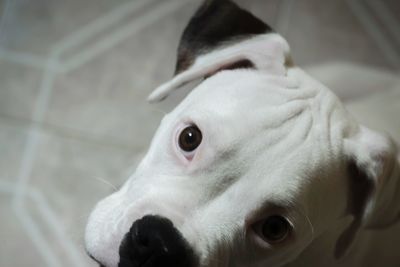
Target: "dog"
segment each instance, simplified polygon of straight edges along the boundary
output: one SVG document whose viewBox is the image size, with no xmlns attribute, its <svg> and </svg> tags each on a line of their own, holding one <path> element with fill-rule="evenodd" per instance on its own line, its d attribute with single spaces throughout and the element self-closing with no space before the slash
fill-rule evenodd
<svg viewBox="0 0 400 267">
<path fill-rule="evenodd" d="M 269 26 L 230 0 L 208 0 L 203 3 L 191 19 L 184 32 L 179 45 L 175 76 L 148 96 L 151 102 L 161 101 L 174 91 L 194 81 L 200 81 L 175 109 L 164 117 L 147 153 L 135 172 L 119 190 L 98 203 L 89 218 L 85 235 L 87 253 L 102 266 L 111 267 L 213 267 L 300 266 L 391 267 L 400 266 L 400 254 L 398 248 L 400 240 L 400 173 L 399 156 L 395 141 L 388 135 L 366 127 L 356 121 L 333 92 L 294 65 L 287 41 Z"/>
</svg>

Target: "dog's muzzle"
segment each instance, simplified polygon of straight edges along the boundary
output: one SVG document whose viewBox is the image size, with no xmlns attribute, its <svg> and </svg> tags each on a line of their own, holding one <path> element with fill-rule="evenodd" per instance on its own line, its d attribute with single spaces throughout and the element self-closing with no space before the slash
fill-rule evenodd
<svg viewBox="0 0 400 267">
<path fill-rule="evenodd" d="M 191 267 L 195 266 L 196 258 L 192 250 L 186 241 L 170 220 L 159 216 L 154 216 L 148 215 L 134 222 L 128 233 L 124 236 L 119 249 L 120 258 L 119 267 L 173 267 Z"/>
</svg>

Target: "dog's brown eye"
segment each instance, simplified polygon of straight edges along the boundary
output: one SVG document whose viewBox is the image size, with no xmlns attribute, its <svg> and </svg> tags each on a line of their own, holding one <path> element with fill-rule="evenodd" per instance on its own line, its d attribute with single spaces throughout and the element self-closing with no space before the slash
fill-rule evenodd
<svg viewBox="0 0 400 267">
<path fill-rule="evenodd" d="M 202 134 L 198 127 L 194 125 L 187 127 L 180 133 L 179 140 L 179 145 L 182 150 L 188 152 L 194 151 L 200 144 L 202 140 Z"/>
<path fill-rule="evenodd" d="M 283 217 L 278 215 L 274 215 L 267 218 L 263 223 L 260 230 L 263 237 L 267 242 L 276 243 L 284 240 L 288 235 L 290 231 L 290 225 L 288 221 Z"/>
</svg>

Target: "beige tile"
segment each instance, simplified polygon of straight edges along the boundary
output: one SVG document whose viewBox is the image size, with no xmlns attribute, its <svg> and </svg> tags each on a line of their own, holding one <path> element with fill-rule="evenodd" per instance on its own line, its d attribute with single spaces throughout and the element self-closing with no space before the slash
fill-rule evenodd
<svg viewBox="0 0 400 267">
<path fill-rule="evenodd" d="M 142 149 L 147 147 L 163 114 L 157 106 L 149 105 L 146 101 L 147 95 L 158 85 L 171 77 L 175 66 L 175 53 L 179 38 L 187 20 L 197 5 L 186 5 L 185 7 L 164 18 L 160 18 L 157 22 L 145 28 L 136 35 L 131 36 L 111 49 L 69 73 L 58 76 L 55 82 L 53 95 L 46 118 L 46 122 L 51 124 L 70 128 L 100 139 L 110 140 Z"/>
<path fill-rule="evenodd" d="M 327 64 L 315 65 L 313 67 L 305 69 L 315 78 L 320 81 L 333 91 L 341 99 L 346 102 L 350 102 L 374 94 L 381 94 L 394 87 L 399 83 L 398 75 L 394 72 L 389 72 L 382 69 L 352 64 L 348 62 L 331 62 Z"/>
<path fill-rule="evenodd" d="M 368 127 L 384 132 L 393 137 L 396 142 L 399 142 L 400 138 L 400 121 L 398 118 L 400 111 L 399 101 L 400 97 L 400 80 L 396 86 L 392 87 L 392 90 L 386 90 L 379 94 L 375 94 L 364 99 L 350 103 L 348 107 L 351 113 L 355 115 L 355 118 Z"/>
<path fill-rule="evenodd" d="M 72 266 L 87 267 L 96 267 L 99 265 L 91 259 L 86 253 L 83 240 L 84 234 L 84 225 L 88 216 L 82 216 L 78 218 L 70 218 L 68 222 L 66 223 L 58 216 L 60 212 L 52 210 L 51 204 L 39 191 L 35 196 L 27 198 L 26 206 L 32 219 L 42 235 L 46 243 L 51 249 L 51 251 L 55 258 L 60 262 L 62 267 Z M 71 222 L 73 224 L 67 224 Z"/>
<path fill-rule="evenodd" d="M 389 64 L 385 60 L 383 55 L 360 24 L 347 5 L 344 0 L 332 1 L 306 0 L 308 1 L 294 1 L 289 30 L 286 36 L 291 46 L 293 55 L 295 62 L 301 65 L 308 65 L 321 63 L 334 60 L 344 60 L 357 63 L 366 64 L 370 64 L 390 68 Z"/>
<path fill-rule="evenodd" d="M 276 26 L 276 22 L 278 18 L 280 4 L 283 2 L 279 0 L 236 0 L 238 1 L 234 1 L 241 6 L 243 8 L 249 11 L 256 16 L 271 26 L 274 27 Z"/>
<path fill-rule="evenodd" d="M 0 115 L 4 115 L 26 119 L 30 119 L 35 106 L 35 101 L 38 94 L 42 76 L 42 71 L 40 70 L 31 68 L 18 64 L 11 63 L 0 60 Z"/>
<path fill-rule="evenodd" d="M 8 11 L 4 18 L 0 43 L 0 47 L 14 51 L 32 53 L 38 55 L 47 55 L 52 47 L 64 37 L 76 31 L 87 24 L 109 12 L 118 5 L 126 2 L 126 0 L 116 0 L 110 1 L 106 0 L 92 1 L 81 1 L 77 0 L 67 1 L 61 1 L 39 0 L 31 1 L 18 0 L 14 1 L 4 1 L 10 3 L 7 9 Z"/>
<path fill-rule="evenodd" d="M 25 148 L 27 133 L 26 127 L 22 126 L 22 125 L 0 119 L 0 180 L 15 183 L 17 178 L 21 162 L 23 156 L 23 152 Z"/>
<path fill-rule="evenodd" d="M 54 209 L 60 212 L 61 219 L 66 222 L 76 219 L 81 216 L 86 216 L 96 202 L 101 198 L 113 192 L 113 186 L 118 187 L 124 182 L 141 156 L 140 151 L 132 151 L 128 149 L 115 148 L 112 146 L 104 146 L 70 138 L 57 136 L 50 133 L 45 132 L 41 134 L 32 175 L 31 180 L 31 185 L 41 191 Z"/>
<path fill-rule="evenodd" d="M 23 228 L 21 223 L 11 205 L 12 201 L 11 194 L 0 187 L 0 214 L 1 218 L 0 223 L 0 266 L 13 266 L 17 267 L 30 266 L 46 266 L 46 265 L 41 256 L 36 245 L 32 242 L 26 233 L 27 229 Z"/>
<path fill-rule="evenodd" d="M 43 197 L 42 201 L 35 202 L 29 201 L 29 212 L 33 214 L 33 218 L 38 223 L 48 242 L 55 252 L 58 258 L 65 259 L 66 266 L 74 265 L 65 241 L 67 239 L 80 260 L 86 264 L 92 263 L 85 254 L 83 243 L 84 230 L 88 215 L 96 203 L 102 198 L 108 195 L 114 190 L 113 186 L 119 187 L 127 178 L 140 156 L 138 151 L 134 151 L 95 144 L 68 137 L 61 137 L 48 132 L 41 132 L 33 171 L 29 182 L 30 186 L 38 190 Z M 50 210 L 50 218 L 49 220 L 46 210 Z M 66 238 L 59 238 L 61 232 Z"/>
</svg>

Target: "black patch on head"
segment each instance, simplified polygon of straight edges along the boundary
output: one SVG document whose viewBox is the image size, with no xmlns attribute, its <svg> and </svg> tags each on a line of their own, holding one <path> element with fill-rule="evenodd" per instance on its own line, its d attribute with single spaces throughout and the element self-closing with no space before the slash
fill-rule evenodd
<svg viewBox="0 0 400 267">
<path fill-rule="evenodd" d="M 191 66 L 197 56 L 218 47 L 224 43 L 235 40 L 241 40 L 255 35 L 262 34 L 273 31 L 271 27 L 266 24 L 247 11 L 242 9 L 236 4 L 229 0 L 206 0 L 193 16 L 184 31 L 178 49 L 178 57 L 175 72 L 177 74 L 185 70 Z"/>
<path fill-rule="evenodd" d="M 365 210 L 368 200 L 372 194 L 374 189 L 374 185 L 373 184 L 372 179 L 368 178 L 367 174 L 363 172 L 362 166 L 358 166 L 354 160 L 351 160 L 348 166 L 348 171 L 350 179 L 349 180 L 349 203 L 348 207 L 351 214 L 355 215 L 355 217 L 362 216 L 362 212 Z"/>
<path fill-rule="evenodd" d="M 351 159 L 348 166 L 349 181 L 348 202 L 348 212 L 354 216 L 353 222 L 348 226 L 340 236 L 336 244 L 334 254 L 336 259 L 342 258 L 350 247 L 360 227 L 362 226 L 363 212 L 365 210 L 367 203 L 374 191 L 374 186 L 372 180 L 367 177 L 367 174 L 362 171 L 363 170 L 362 166 L 358 166 L 355 160 Z"/>
</svg>

